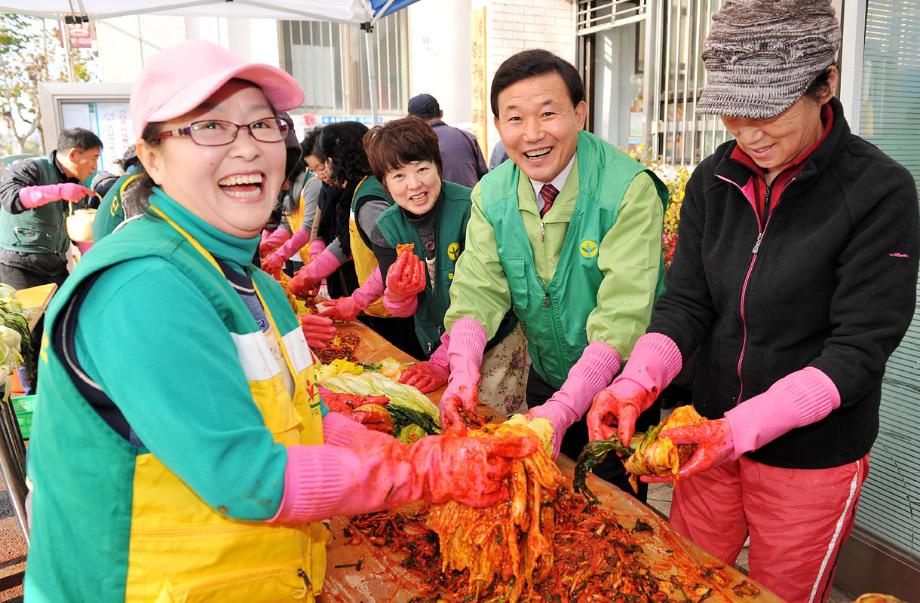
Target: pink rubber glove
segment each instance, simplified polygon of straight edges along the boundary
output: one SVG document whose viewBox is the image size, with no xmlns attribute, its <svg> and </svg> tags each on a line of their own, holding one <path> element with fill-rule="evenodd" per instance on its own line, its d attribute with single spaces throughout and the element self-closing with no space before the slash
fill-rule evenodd
<svg viewBox="0 0 920 603">
<path fill-rule="evenodd" d="M 263 260 L 261 266 L 262 270 L 271 275 L 276 276 L 281 273 L 287 259 L 275 252 L 270 254 L 268 257 Z"/>
<path fill-rule="evenodd" d="M 543 404 L 533 408 L 526 414 L 529 419 L 540 417 L 548 419 L 553 427 L 552 445 L 554 459 L 558 457 L 562 440 L 566 431 L 587 412 L 595 395 L 608 384 L 620 368 L 621 356 L 615 349 L 600 341 L 592 341 L 584 350 L 578 361 L 572 366 L 562 387 Z"/>
<path fill-rule="evenodd" d="M 288 525 L 322 520 L 337 515 L 351 515 L 393 508 L 422 499 L 438 504 L 453 500 L 476 507 L 490 506 L 508 498 L 509 492 L 503 481 L 511 470 L 511 460 L 525 457 L 536 451 L 536 443 L 530 438 L 519 436 L 460 437 L 457 433 L 426 437 L 408 446 L 389 436 L 375 435 L 369 436 L 347 428 L 348 447 L 328 445 L 288 447 L 283 496 L 276 515 L 268 522 Z"/>
<path fill-rule="evenodd" d="M 824 418 L 841 405 L 840 394 L 835 384 L 824 372 L 814 367 L 807 367 L 790 374 L 774 383 L 767 391 L 745 401 L 726 413 L 725 418 L 731 427 L 734 440 L 734 451 L 731 459 L 736 459 L 745 453 L 758 449 L 791 430 L 814 423 Z"/>
<path fill-rule="evenodd" d="M 388 308 L 393 307 L 395 316 L 411 316 L 417 308 L 418 302 L 418 294 L 425 290 L 427 270 L 424 263 L 413 253 L 406 252 L 399 255 L 396 260 L 389 268 L 386 280 L 386 291 L 384 297 L 384 305 Z"/>
<path fill-rule="evenodd" d="M 355 320 L 360 312 L 364 311 L 372 303 L 383 295 L 383 283 L 380 271 L 378 267 L 359 288 L 354 291 L 351 296 L 328 301 L 325 305 L 330 307 L 319 314 L 335 320 L 340 320 L 348 322 Z"/>
<path fill-rule="evenodd" d="M 686 463 L 682 464 L 677 475 L 677 479 L 683 479 L 704 471 L 714 468 L 732 457 L 734 447 L 732 429 L 727 420 L 719 419 L 697 425 L 680 427 L 664 430 L 660 433 L 660 437 L 668 437 L 675 445 L 696 444 L 697 448 L 693 455 Z M 673 481 L 673 476 L 640 476 L 641 480 L 646 483 L 667 482 Z"/>
<path fill-rule="evenodd" d="M 315 350 L 320 350 L 326 348 L 330 340 L 334 338 L 336 334 L 336 328 L 331 319 L 322 316 L 310 314 L 305 314 L 298 316 L 301 327 L 310 349 Z"/>
<path fill-rule="evenodd" d="M 710 469 L 727 460 L 734 460 L 746 453 L 757 449 L 795 428 L 803 427 L 823 419 L 840 405 L 840 395 L 833 381 L 818 368 L 806 367 L 779 380 L 765 392 L 747 400 L 725 414 L 725 418 L 694 426 L 680 427 L 663 431 L 661 435 L 669 438 L 676 444 L 697 444 L 699 447 L 693 456 L 679 469 L 678 478 L 684 478 Z"/>
<path fill-rule="evenodd" d="M 464 418 L 471 419 L 477 417 L 478 387 L 481 379 L 480 368 L 487 339 L 484 327 L 473 318 L 461 318 L 452 325 L 448 354 L 450 374 L 447 387 L 439 403 L 442 425 L 445 429 L 450 428 L 465 430 L 466 422 Z"/>
<path fill-rule="evenodd" d="M 425 394 L 434 391 L 447 384 L 449 373 L 449 365 L 448 354 L 450 338 L 449 333 L 444 333 L 441 338 L 441 344 L 427 361 L 420 362 L 403 371 L 398 382 L 415 387 Z"/>
<path fill-rule="evenodd" d="M 623 371 L 611 385 L 596 395 L 587 417 L 587 423 L 590 441 L 609 439 L 614 433 L 625 446 L 629 446 L 639 414 L 648 408 L 682 369 L 682 357 L 676 344 L 668 337 L 659 333 L 648 333 L 639 338 Z"/>
<path fill-rule="evenodd" d="M 341 266 L 339 259 L 331 252 L 325 250 L 314 258 L 311 255 L 311 261 L 305 266 L 298 271 L 290 281 L 289 285 L 291 293 L 298 296 L 305 295 L 307 291 L 319 285 L 326 276 L 328 276 Z"/>
<path fill-rule="evenodd" d="M 259 249 L 260 257 L 264 258 L 273 252 L 286 241 L 290 239 L 291 234 L 287 229 L 279 227 L 274 232 L 263 231 L 263 235 L 260 242 Z M 266 272 L 273 273 L 267 270 L 263 267 Z M 283 266 L 283 261 L 281 265 Z"/>
<path fill-rule="evenodd" d="M 300 228 L 268 257 L 263 262 L 262 269 L 270 274 L 274 274 L 281 271 L 286 261 L 303 248 L 310 240 L 310 233 L 302 228 Z"/>
<path fill-rule="evenodd" d="M 323 253 L 327 248 L 325 243 L 321 238 L 316 238 L 310 241 L 309 251 L 309 255 L 311 259 L 317 257 Z"/>
<path fill-rule="evenodd" d="M 45 185 L 26 187 L 19 190 L 19 198 L 24 207 L 28 209 L 32 209 L 46 205 L 53 202 L 60 201 L 77 202 L 89 195 L 94 194 L 91 190 L 81 185 L 74 183 L 63 183 L 59 184 Z"/>
</svg>

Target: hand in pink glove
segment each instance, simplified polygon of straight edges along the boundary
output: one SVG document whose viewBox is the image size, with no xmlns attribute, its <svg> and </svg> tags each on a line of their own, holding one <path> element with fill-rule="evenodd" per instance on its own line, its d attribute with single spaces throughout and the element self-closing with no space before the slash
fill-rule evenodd
<svg viewBox="0 0 920 603">
<path fill-rule="evenodd" d="M 677 475 L 677 479 L 684 479 L 698 473 L 704 472 L 717 466 L 729 459 L 733 455 L 734 449 L 733 435 L 731 427 L 726 419 L 707 421 L 698 425 L 678 427 L 661 431 L 660 436 L 668 438 L 676 445 L 686 445 L 693 444 L 697 445 L 697 449 L 688 461 L 682 464 Z M 672 476 L 659 477 L 647 476 L 640 476 L 641 480 L 648 483 L 672 481 Z"/>
<path fill-rule="evenodd" d="M 624 446 L 629 446 L 639 414 L 648 408 L 680 371 L 682 366 L 682 356 L 674 341 L 661 333 L 648 333 L 639 338 L 624 369 L 611 385 L 594 397 L 593 406 L 586 416 L 590 441 L 609 439 L 615 432 Z"/>
<path fill-rule="evenodd" d="M 320 285 L 323 279 L 331 274 L 342 265 L 339 259 L 331 252 L 324 250 L 321 254 L 316 257 L 311 257 L 311 261 L 297 272 L 291 280 L 289 286 L 292 294 L 302 297 L 310 290 Z"/>
<path fill-rule="evenodd" d="M 262 261 L 262 270 L 272 275 L 276 275 L 280 274 L 287 259 L 275 252 Z"/>
<path fill-rule="evenodd" d="M 607 440 L 615 434 L 625 446 L 629 446 L 635 430 L 635 424 L 639 415 L 654 402 L 657 394 L 628 379 L 617 378 L 610 386 L 600 392 L 594 397 L 591 409 L 587 416 L 590 441 L 599 440 Z"/>
<path fill-rule="evenodd" d="M 528 418 L 542 417 L 550 421 L 553 429 L 552 443 L 553 447 L 553 458 L 558 457 L 562 440 L 566 431 L 587 412 L 596 393 L 607 385 L 620 368 L 621 356 L 615 349 L 600 341 L 592 341 L 584 350 L 578 361 L 572 366 L 562 387 L 543 404 L 532 409 L 527 414 Z"/>
<path fill-rule="evenodd" d="M 272 232 L 264 231 L 259 247 L 260 257 L 264 258 L 276 250 L 291 237 L 291 233 L 285 228 L 278 228 Z M 272 273 L 267 270 L 266 272 Z"/>
<path fill-rule="evenodd" d="M 331 307 L 320 314 L 326 316 L 334 319 L 348 321 L 354 321 L 359 313 L 366 309 L 383 294 L 384 287 L 379 268 L 377 268 L 371 274 L 351 296 L 334 300 L 329 303 Z"/>
<path fill-rule="evenodd" d="M 328 342 L 334 338 L 336 334 L 336 329 L 331 319 L 321 316 L 309 314 L 305 314 L 298 317 L 302 330 L 310 348 L 314 350 L 319 350 L 327 347 Z"/>
<path fill-rule="evenodd" d="M 403 371 L 399 378 L 399 382 L 416 388 L 425 394 L 436 390 L 447 383 L 449 374 L 447 368 L 438 365 L 430 361 L 424 361 L 416 364 Z"/>
<path fill-rule="evenodd" d="M 322 302 L 327 308 L 320 313 L 320 316 L 327 317 L 333 320 L 345 321 L 346 322 L 354 321 L 364 308 L 360 308 L 351 297 L 343 297 Z"/>
<path fill-rule="evenodd" d="M 81 185 L 74 183 L 64 183 L 60 184 L 46 185 L 26 187 L 19 190 L 19 198 L 24 207 L 31 209 L 43 206 L 49 203 L 63 200 L 70 202 L 78 202 L 86 196 L 95 194 L 91 190 Z"/>
<path fill-rule="evenodd" d="M 390 509 L 422 499 L 441 504 L 452 499 L 476 507 L 490 506 L 507 499 L 510 494 L 504 480 L 510 472 L 512 460 L 525 457 L 535 452 L 537 444 L 532 438 L 518 436 L 461 437 L 457 434 L 424 437 L 410 447 L 389 436 L 372 432 L 337 417 L 323 420 L 324 429 L 330 427 L 330 440 L 340 445 L 292 446 L 287 448 L 283 498 L 276 514 L 269 523 L 296 524 L 329 518 L 334 515 L 350 515 Z"/>
<path fill-rule="evenodd" d="M 480 368 L 487 338 L 483 327 L 476 319 L 462 318 L 454 323 L 450 333 L 450 343 L 448 352 L 449 374 L 448 385 L 439 403 L 442 426 L 447 429 L 452 428 L 463 430 L 468 422 L 477 420 L 478 388 L 481 379 Z"/>
<path fill-rule="evenodd" d="M 426 288 L 426 266 L 414 253 L 404 252 L 398 256 L 396 261 L 389 268 L 386 279 L 386 296 L 395 302 L 399 303 L 416 296 Z"/>
</svg>

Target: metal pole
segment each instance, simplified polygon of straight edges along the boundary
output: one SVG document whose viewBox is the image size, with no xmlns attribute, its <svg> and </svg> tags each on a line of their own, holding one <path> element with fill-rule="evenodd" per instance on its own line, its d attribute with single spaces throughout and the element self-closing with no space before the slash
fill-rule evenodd
<svg viewBox="0 0 920 603">
<path fill-rule="evenodd" d="M 68 31 L 67 30 L 65 20 L 60 20 L 61 34 L 62 43 L 64 48 L 67 68 L 68 72 L 69 82 L 73 83 L 75 79 L 74 69 L 72 63 L 71 50 Z"/>
<path fill-rule="evenodd" d="M 376 126 L 378 119 L 378 81 L 377 65 L 373 58 L 374 54 L 371 41 L 371 37 L 373 30 L 373 25 L 370 23 L 366 23 L 361 26 L 366 33 L 365 41 L 368 70 L 370 104 L 371 104 L 372 123 Z"/>
</svg>

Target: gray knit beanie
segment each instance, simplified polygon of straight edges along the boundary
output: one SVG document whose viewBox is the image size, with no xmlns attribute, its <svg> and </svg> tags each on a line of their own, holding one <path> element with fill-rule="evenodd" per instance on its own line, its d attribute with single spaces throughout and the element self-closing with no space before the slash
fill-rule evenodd
<svg viewBox="0 0 920 603">
<path fill-rule="evenodd" d="M 713 15 L 713 23 L 702 54 L 708 78 L 695 110 L 700 113 L 764 119 L 781 114 L 803 96 L 811 82 L 836 60 L 840 37 L 839 25 L 829 0 L 725 0 L 720 10 Z"/>
</svg>

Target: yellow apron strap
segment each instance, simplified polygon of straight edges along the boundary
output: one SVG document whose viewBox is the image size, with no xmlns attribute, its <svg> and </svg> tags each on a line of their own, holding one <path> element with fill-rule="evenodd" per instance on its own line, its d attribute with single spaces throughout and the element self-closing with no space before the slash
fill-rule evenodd
<svg viewBox="0 0 920 603">
<path fill-rule="evenodd" d="M 275 335 L 279 342 L 285 362 L 294 380 L 296 389 L 297 383 L 297 376 L 298 372 L 295 368 L 291 359 L 289 353 L 278 328 L 275 320 L 256 283 L 253 280 L 253 286 L 257 296 L 264 309 L 266 316 Z"/>
</svg>

